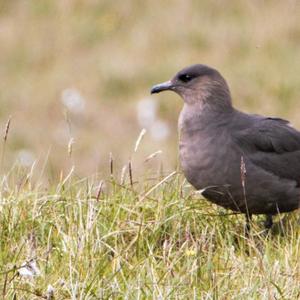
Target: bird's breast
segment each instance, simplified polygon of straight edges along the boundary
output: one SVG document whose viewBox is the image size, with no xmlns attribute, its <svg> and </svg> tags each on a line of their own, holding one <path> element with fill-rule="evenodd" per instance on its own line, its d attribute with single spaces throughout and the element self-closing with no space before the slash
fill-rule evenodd
<svg viewBox="0 0 300 300">
<path fill-rule="evenodd" d="M 184 127 L 180 129 L 179 140 L 179 155 L 182 169 L 188 181 L 198 189 L 214 185 L 224 185 L 231 184 L 226 180 L 232 172 L 237 173 L 230 164 L 231 161 L 237 159 L 236 151 L 231 147 L 231 140 L 224 130 L 186 128 Z"/>
</svg>

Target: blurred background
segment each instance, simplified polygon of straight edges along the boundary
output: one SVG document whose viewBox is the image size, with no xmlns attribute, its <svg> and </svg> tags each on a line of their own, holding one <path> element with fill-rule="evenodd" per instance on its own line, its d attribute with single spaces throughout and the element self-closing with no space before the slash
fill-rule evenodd
<svg viewBox="0 0 300 300">
<path fill-rule="evenodd" d="M 149 90 L 152 85 L 168 79 L 181 68 L 194 63 L 205 63 L 218 69 L 229 82 L 235 106 L 242 110 L 288 118 L 300 129 L 300 1 L 285 1 L 165 0 L 125 0 L 121 1 L 99 0 L 1 0 L 0 5 L 0 123 L 4 135 L 7 121 L 11 115 L 11 124 L 5 150 L 4 169 L 8 170 L 16 163 L 29 168 L 34 161 L 45 176 L 57 178 L 62 170 L 65 174 L 74 164 L 77 175 L 84 177 L 98 172 L 104 176 L 109 172 L 109 157 L 112 152 L 115 171 L 118 175 L 131 158 L 135 174 L 146 172 L 171 171 L 177 167 L 177 120 L 182 104 L 178 96 L 169 92 L 150 97 Z M 143 127 L 146 132 L 136 152 L 134 150 L 136 141 Z M 146 158 L 156 151 L 160 152 L 149 161 L 145 162 Z"/>
</svg>

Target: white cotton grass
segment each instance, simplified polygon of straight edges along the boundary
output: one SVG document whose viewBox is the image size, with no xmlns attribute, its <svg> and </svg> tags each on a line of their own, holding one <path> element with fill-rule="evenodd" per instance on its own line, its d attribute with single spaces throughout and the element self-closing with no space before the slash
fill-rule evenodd
<svg viewBox="0 0 300 300">
<path fill-rule="evenodd" d="M 21 166 L 27 167 L 32 166 L 35 161 L 35 158 L 34 153 L 27 149 L 22 149 L 17 152 L 17 160 Z"/>
<path fill-rule="evenodd" d="M 141 100 L 137 103 L 137 115 L 138 121 L 141 127 L 149 128 L 154 122 L 156 118 L 157 108 L 157 103 L 150 97 L 148 97 Z"/>
<path fill-rule="evenodd" d="M 154 99 L 150 97 L 146 97 L 138 102 L 137 105 L 137 117 L 139 125 L 143 128 L 147 129 L 154 140 L 162 140 L 166 139 L 169 135 L 170 131 L 167 122 L 158 119 L 157 116 L 157 103 Z"/>
<path fill-rule="evenodd" d="M 158 120 L 156 120 L 153 124 L 150 129 L 150 133 L 152 137 L 156 140 L 163 140 L 167 138 L 170 132 L 168 124 L 164 121 Z"/>
<path fill-rule="evenodd" d="M 39 269 L 35 260 L 31 260 L 28 262 L 24 262 L 18 270 L 19 275 L 23 277 L 29 277 L 31 278 L 36 277 L 41 275 L 41 271 Z"/>
<path fill-rule="evenodd" d="M 54 299 L 54 294 L 55 290 L 53 286 L 50 284 L 49 284 L 47 288 L 46 294 L 46 298 L 47 300 L 51 300 Z"/>
<path fill-rule="evenodd" d="M 71 112 L 76 114 L 81 113 L 85 110 L 85 100 L 81 94 L 77 89 L 73 88 L 68 88 L 64 90 L 63 89 L 61 96 L 61 100 L 64 106 Z"/>
</svg>

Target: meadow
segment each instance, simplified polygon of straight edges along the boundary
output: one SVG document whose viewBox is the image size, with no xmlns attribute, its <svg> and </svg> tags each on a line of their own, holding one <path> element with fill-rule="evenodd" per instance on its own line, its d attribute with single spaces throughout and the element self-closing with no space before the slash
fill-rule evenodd
<svg viewBox="0 0 300 300">
<path fill-rule="evenodd" d="M 300 265 L 299 258 L 300 241 L 299 216 L 297 212 L 278 219 L 271 232 L 265 233 L 261 217 L 254 218 L 250 235 L 246 236 L 244 230 L 244 216 L 234 215 L 207 202 L 194 193 L 176 172 L 140 183 L 134 182 L 121 183 L 112 176 L 110 180 L 102 181 L 96 176 L 80 179 L 71 174 L 61 179 L 59 183 L 47 190 L 32 182 L 31 175 L 15 170 L 11 176 L 2 181 L 1 191 L 0 256 L 1 263 L 0 290 L 3 299 L 300 299 Z"/>
<path fill-rule="evenodd" d="M 177 155 L 177 120 L 182 104 L 178 96 L 169 92 L 153 97 L 148 94 L 153 84 L 167 80 L 183 67 L 195 63 L 205 63 L 218 69 L 228 81 L 235 106 L 244 111 L 288 118 L 296 128 L 300 128 L 300 73 L 300 2 L 292 1 L 193 1 L 169 0 L 165 1 L 47 0 L 0 0 L 0 126 L 2 130 L 0 177 L 0 298 L 7 299 L 300 299 L 300 267 L 299 256 L 300 236 L 298 211 L 277 217 L 272 232 L 264 232 L 262 215 L 254 218 L 250 236 L 244 234 L 244 217 L 215 206 L 201 198 L 185 180 L 180 170 Z"/>
</svg>

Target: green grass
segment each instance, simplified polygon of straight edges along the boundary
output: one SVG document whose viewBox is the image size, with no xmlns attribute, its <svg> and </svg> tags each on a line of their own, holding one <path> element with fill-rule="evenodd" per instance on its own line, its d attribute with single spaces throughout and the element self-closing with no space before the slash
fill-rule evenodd
<svg viewBox="0 0 300 300">
<path fill-rule="evenodd" d="M 0 289 L 1 299 L 46 299 L 49 284 L 54 288 L 54 298 L 48 295 L 48 299 L 299 299 L 300 293 L 300 264 L 299 260 L 300 238 L 299 223 L 297 213 L 285 216 L 267 237 L 263 231 L 262 221 L 260 217 L 255 218 L 250 237 L 246 238 L 244 232 L 244 220 L 242 216 L 233 215 L 201 199 L 190 190 L 180 175 L 175 174 L 166 180 L 162 177 L 135 183 L 133 187 L 129 184 L 120 184 L 113 178 L 104 182 L 96 177 L 79 179 L 74 174 L 62 179 L 56 184 L 47 189 L 40 184 L 34 183 L 30 176 L 20 170 L 3 179 L 1 191 L 0 238 L 1 247 L 0 256 Z M 20 276 L 18 272 L 21 265 L 31 260 L 36 261 L 40 272 L 40 276 L 28 277 Z"/>
<path fill-rule="evenodd" d="M 167 174 L 163 170 L 173 170 L 177 164 L 177 142 L 176 123 L 182 103 L 177 96 L 170 93 L 152 99 L 158 103 L 158 119 L 166 121 L 170 127 L 170 135 L 164 142 L 152 139 L 149 128 L 138 151 L 132 154 L 133 143 L 141 130 L 135 109 L 139 100 L 149 96 L 149 89 L 154 84 L 168 79 L 181 68 L 192 63 L 204 63 L 217 67 L 229 82 L 235 106 L 245 111 L 288 118 L 299 128 L 300 70 L 299 1 L 286 1 L 181 1 L 128 0 L 122 1 L 72 1 L 46 0 L 0 1 L 0 124 L 3 132 L 10 115 L 12 124 L 2 150 L 0 196 L 0 299 L 50 299 L 49 286 L 54 287 L 54 299 L 293 299 L 300 299 L 299 226 L 298 212 L 281 217 L 270 236 L 264 236 L 261 216 L 255 218 L 250 237 L 245 237 L 243 216 L 233 215 L 201 199 L 188 188 L 181 175 L 175 175 L 163 181 Z M 76 113 L 68 110 L 61 100 L 63 92 L 71 88 L 76 90 L 85 100 L 85 110 Z M 31 261 L 37 262 L 41 275 L 33 277 L 20 276 L 21 266 Z M 14 168 L 8 172 L 24 152 L 33 156 L 25 166 L 35 163 L 33 170 Z M 118 173 L 129 159 L 133 160 L 133 183 L 126 177 L 125 184 Z M 110 152 L 114 154 L 114 177 L 110 178 L 107 160 Z M 161 149 L 163 154 L 144 164 L 146 156 Z M 74 164 L 78 175 L 66 175 Z"/>
</svg>

